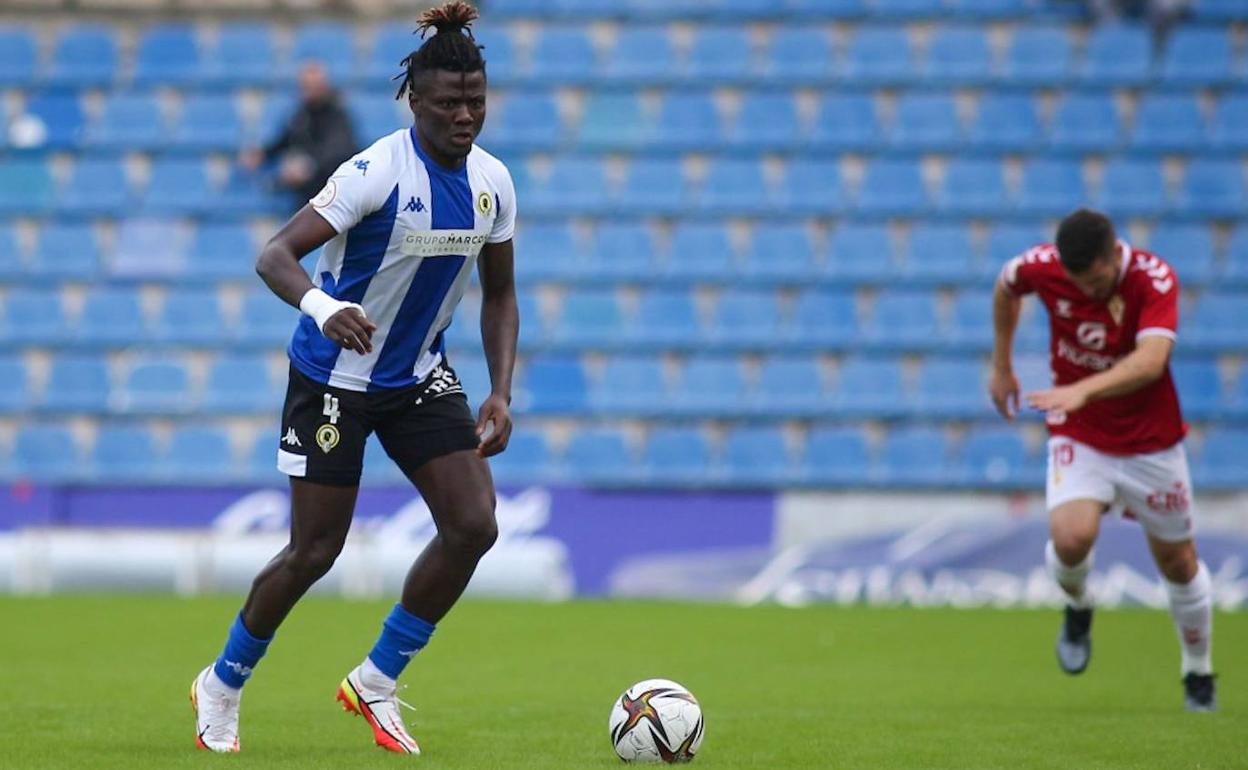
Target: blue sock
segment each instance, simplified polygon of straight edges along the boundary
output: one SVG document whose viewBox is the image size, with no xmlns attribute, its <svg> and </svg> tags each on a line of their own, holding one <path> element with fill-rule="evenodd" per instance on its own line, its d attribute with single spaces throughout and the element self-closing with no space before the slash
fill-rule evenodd
<svg viewBox="0 0 1248 770">
<path fill-rule="evenodd" d="M 227 685 L 234 688 L 241 688 L 250 677 L 254 668 L 265 653 L 272 639 L 260 639 L 255 637 L 246 629 L 241 611 L 231 627 L 223 652 L 214 665 L 214 673 Z"/>
<path fill-rule="evenodd" d="M 396 679 L 417 652 L 426 645 L 436 626 L 421 619 L 403 608 L 400 604 L 396 604 L 384 622 L 382 632 L 368 657 L 378 669 L 391 678 Z"/>
</svg>

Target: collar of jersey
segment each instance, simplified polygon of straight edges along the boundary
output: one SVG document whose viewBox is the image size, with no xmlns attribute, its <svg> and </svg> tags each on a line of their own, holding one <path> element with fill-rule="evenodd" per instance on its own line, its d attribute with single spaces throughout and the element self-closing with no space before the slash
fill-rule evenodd
<svg viewBox="0 0 1248 770">
<path fill-rule="evenodd" d="M 452 177 L 466 177 L 467 159 L 456 169 L 449 169 L 442 166 L 428 156 L 421 147 L 413 125 L 409 130 L 409 136 L 415 152 L 425 165 L 426 169 L 429 173 L 436 173 L 443 176 Z"/>
<path fill-rule="evenodd" d="M 1117 281 L 1117 285 L 1121 285 L 1125 277 L 1130 261 L 1130 256 L 1132 252 L 1131 246 L 1124 240 L 1119 239 L 1118 244 L 1121 254 L 1121 267 Z"/>
</svg>

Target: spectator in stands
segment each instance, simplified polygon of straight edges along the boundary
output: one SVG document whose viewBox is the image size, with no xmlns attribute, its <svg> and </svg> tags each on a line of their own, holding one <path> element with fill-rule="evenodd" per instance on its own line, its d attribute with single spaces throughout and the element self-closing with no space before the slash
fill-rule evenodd
<svg viewBox="0 0 1248 770">
<path fill-rule="evenodd" d="M 241 153 L 240 162 L 251 171 L 265 163 L 277 161 L 276 179 L 280 187 L 296 196 L 296 205 L 300 206 L 316 194 L 336 168 L 359 149 L 350 117 L 330 83 L 325 68 L 320 62 L 310 61 L 302 65 L 298 78 L 301 101 L 280 134 L 264 148 L 247 148 Z"/>
<path fill-rule="evenodd" d="M 1192 0 L 1088 0 L 1089 8 L 1098 22 L 1110 22 L 1117 21 L 1127 16 L 1146 16 L 1157 38 L 1164 37 L 1169 28 L 1188 11 Z"/>
</svg>

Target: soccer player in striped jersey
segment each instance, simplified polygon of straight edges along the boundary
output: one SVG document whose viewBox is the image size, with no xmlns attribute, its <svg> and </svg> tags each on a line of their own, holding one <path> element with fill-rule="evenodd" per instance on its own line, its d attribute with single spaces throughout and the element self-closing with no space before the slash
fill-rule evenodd
<svg viewBox="0 0 1248 770">
<path fill-rule="evenodd" d="M 375 430 L 385 450 L 427 501 L 439 533 L 416 559 L 370 653 L 342 681 L 337 696 L 345 708 L 366 718 L 377 744 L 395 753 L 420 753 L 400 715 L 395 681 L 463 592 L 477 564 L 496 539 L 493 484 L 486 458 L 505 450 L 511 430 L 509 403 L 519 321 L 513 279 L 514 188 L 506 166 L 474 144 L 486 114 L 486 64 L 470 30 L 478 12 L 464 2 L 448 2 L 421 15 L 417 31 L 436 33 L 406 58 L 398 98 L 407 97 L 414 125 L 384 137 L 342 164 L 325 185 L 268 243 L 257 260 L 257 272 L 280 298 L 304 311 L 288 350 L 291 365 L 277 452 L 277 467 L 291 478 L 291 540 L 258 575 L 217 660 L 202 671 L 191 686 L 200 748 L 237 752 L 240 693 L 284 618 L 304 593 L 331 568 L 342 547 L 352 519 L 367 436 Z M 443 335 L 476 263 L 483 292 L 481 329 L 492 389 L 474 419 L 462 387 L 445 356 Z M 298 261 L 324 244 L 312 282 Z"/>
</svg>

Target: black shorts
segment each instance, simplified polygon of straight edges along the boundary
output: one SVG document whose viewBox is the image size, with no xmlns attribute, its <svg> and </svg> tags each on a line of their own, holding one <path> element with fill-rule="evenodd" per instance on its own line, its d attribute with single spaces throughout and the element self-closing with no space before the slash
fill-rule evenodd
<svg viewBox="0 0 1248 770">
<path fill-rule="evenodd" d="M 458 377 L 448 365 L 442 364 L 420 383 L 408 387 L 369 392 L 340 389 L 317 382 L 291 366 L 279 440 L 278 467 L 285 474 L 316 483 L 337 486 L 358 486 L 362 471 L 366 439 L 375 431 L 386 453 L 407 476 L 431 459 L 458 451 L 475 449 L 479 444 L 474 419 Z"/>
</svg>

